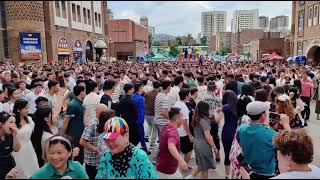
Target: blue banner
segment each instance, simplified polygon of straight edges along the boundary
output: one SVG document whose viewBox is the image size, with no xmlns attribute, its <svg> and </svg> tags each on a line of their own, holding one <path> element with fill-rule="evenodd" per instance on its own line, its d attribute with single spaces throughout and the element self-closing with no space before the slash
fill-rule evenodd
<svg viewBox="0 0 320 180">
<path fill-rule="evenodd" d="M 20 37 L 20 46 L 21 56 L 21 60 L 37 60 L 41 59 L 42 55 L 41 52 L 41 38 L 40 33 L 33 33 L 21 32 L 19 33 Z"/>
</svg>

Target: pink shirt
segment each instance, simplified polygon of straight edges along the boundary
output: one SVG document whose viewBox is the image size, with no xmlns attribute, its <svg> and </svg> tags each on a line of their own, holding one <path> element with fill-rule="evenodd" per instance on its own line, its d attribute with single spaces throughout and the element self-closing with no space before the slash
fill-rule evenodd
<svg viewBox="0 0 320 180">
<path fill-rule="evenodd" d="M 173 127 L 169 124 L 167 124 L 161 129 L 160 140 L 160 151 L 157 160 L 157 166 L 156 166 L 158 171 L 165 174 L 174 174 L 177 170 L 178 166 L 178 162 L 171 154 L 168 148 L 168 143 L 173 143 L 176 147 L 179 152 L 180 152 L 180 139 L 177 128 Z"/>
<path fill-rule="evenodd" d="M 301 94 L 299 94 L 303 97 L 311 97 L 311 92 L 313 88 L 314 87 L 313 82 L 312 80 L 308 79 L 305 80 L 301 79 Z"/>
</svg>

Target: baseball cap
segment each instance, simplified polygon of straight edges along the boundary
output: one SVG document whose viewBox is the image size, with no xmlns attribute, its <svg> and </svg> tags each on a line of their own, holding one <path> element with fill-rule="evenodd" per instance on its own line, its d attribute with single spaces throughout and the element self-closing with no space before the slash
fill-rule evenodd
<svg viewBox="0 0 320 180">
<path fill-rule="evenodd" d="M 123 134 L 127 132 L 129 132 L 129 127 L 127 123 L 123 118 L 117 117 L 113 117 L 106 122 L 104 126 L 104 134 L 103 132 L 100 136 L 100 138 L 107 140 L 115 140 L 118 136 Z"/>
<path fill-rule="evenodd" d="M 270 104 L 271 104 L 270 102 L 254 101 L 250 103 L 249 103 L 246 108 L 248 115 L 254 115 L 252 116 L 262 114 L 264 112 L 265 112 L 270 109 Z"/>
</svg>

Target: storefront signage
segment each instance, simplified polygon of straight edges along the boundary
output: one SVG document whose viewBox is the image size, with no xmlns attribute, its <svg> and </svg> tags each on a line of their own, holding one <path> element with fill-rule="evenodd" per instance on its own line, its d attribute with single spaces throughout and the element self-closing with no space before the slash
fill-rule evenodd
<svg viewBox="0 0 320 180">
<path fill-rule="evenodd" d="M 61 38 L 58 43 L 58 48 L 57 52 L 58 50 L 58 55 L 68 55 L 70 54 L 70 50 L 68 46 L 67 41 L 65 38 Z"/>
<path fill-rule="evenodd" d="M 302 56 L 303 54 L 303 43 L 301 42 L 297 42 L 297 54 L 298 56 Z"/>
<path fill-rule="evenodd" d="M 19 33 L 20 39 L 20 44 L 21 60 L 37 60 L 41 59 L 42 56 L 41 51 L 41 38 L 40 33 L 33 33 L 21 32 Z"/>
<path fill-rule="evenodd" d="M 303 35 L 304 31 L 304 10 L 300 10 L 302 11 L 299 11 L 298 18 L 299 16 L 298 23 L 298 35 L 301 36 Z"/>
<path fill-rule="evenodd" d="M 75 52 L 82 52 L 81 42 L 78 40 L 76 40 L 74 45 L 73 50 Z"/>
</svg>

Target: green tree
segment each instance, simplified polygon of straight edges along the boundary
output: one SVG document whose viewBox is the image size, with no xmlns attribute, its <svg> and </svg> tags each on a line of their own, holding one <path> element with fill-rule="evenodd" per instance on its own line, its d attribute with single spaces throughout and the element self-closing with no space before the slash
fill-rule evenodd
<svg viewBox="0 0 320 180">
<path fill-rule="evenodd" d="M 177 36 L 175 39 L 178 45 L 178 46 L 182 46 L 182 40 L 180 36 Z"/>
<path fill-rule="evenodd" d="M 152 45 L 153 46 L 161 46 L 161 42 L 158 40 L 153 40 Z"/>
<path fill-rule="evenodd" d="M 207 41 L 207 37 L 205 36 L 203 36 L 200 40 L 201 47 L 202 46 L 207 46 L 208 45 Z"/>
<path fill-rule="evenodd" d="M 230 46 L 228 46 L 222 43 L 221 47 L 220 47 L 219 51 L 221 55 L 225 55 L 229 53 L 231 53 L 231 49 Z"/>
<path fill-rule="evenodd" d="M 180 52 L 178 48 L 178 43 L 174 40 L 170 43 L 170 47 L 169 54 L 171 56 L 176 57 Z"/>
</svg>

